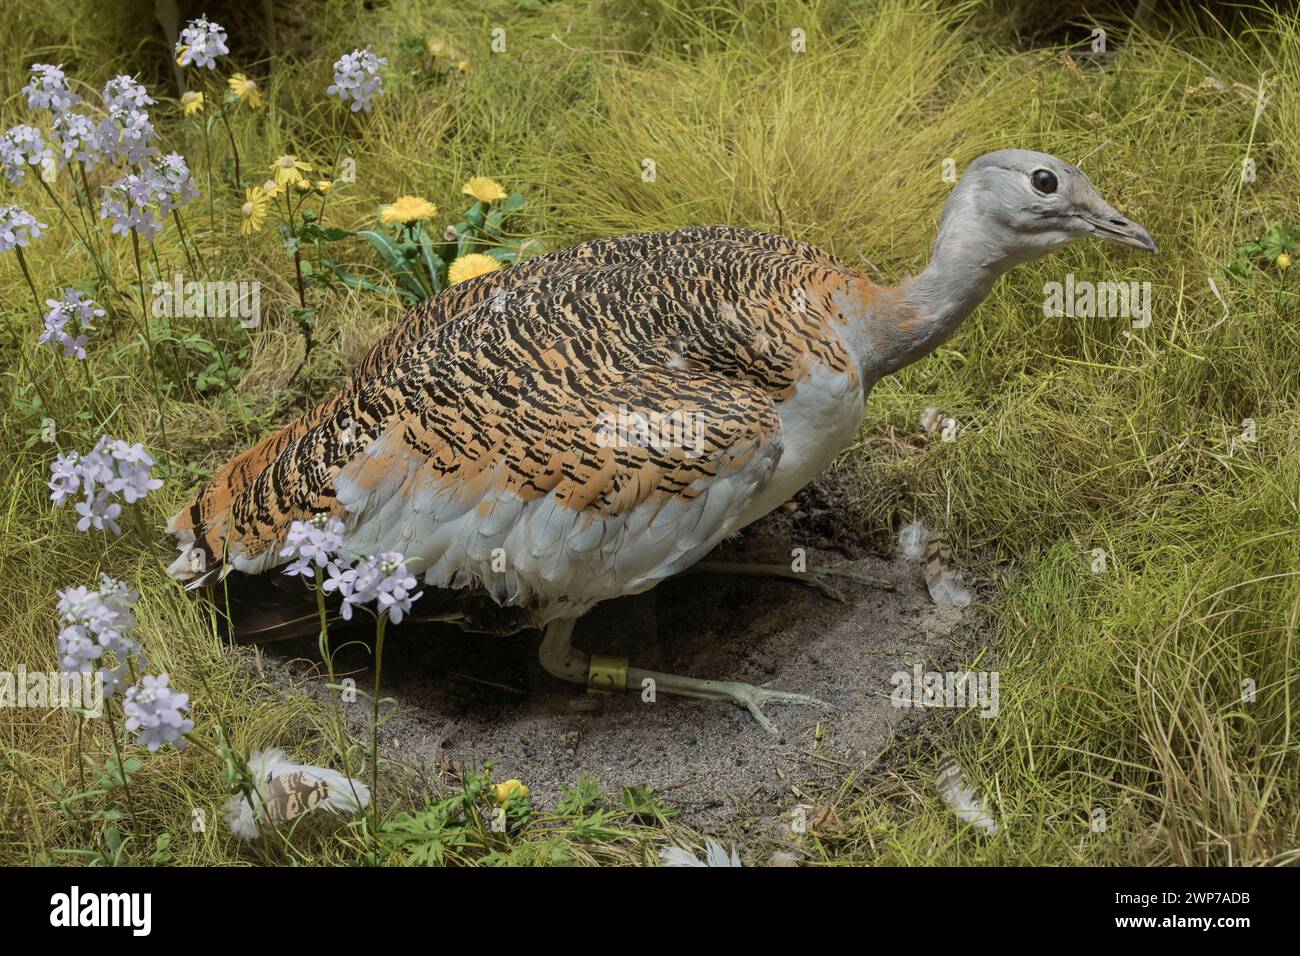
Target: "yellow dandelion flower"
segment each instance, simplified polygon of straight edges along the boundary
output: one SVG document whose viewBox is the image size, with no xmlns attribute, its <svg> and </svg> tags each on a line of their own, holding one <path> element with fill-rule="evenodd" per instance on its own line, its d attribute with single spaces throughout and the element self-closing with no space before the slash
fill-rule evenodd
<svg viewBox="0 0 1300 956">
<path fill-rule="evenodd" d="M 487 177 L 475 176 L 468 180 L 462 188 L 462 193 L 471 196 L 481 202 L 488 203 L 507 198 L 507 194 L 501 185 Z"/>
<path fill-rule="evenodd" d="M 463 74 L 468 72 L 470 68 L 470 61 L 467 59 L 460 59 L 456 65 L 456 69 Z"/>
<path fill-rule="evenodd" d="M 181 103 L 184 115 L 191 115 L 202 112 L 205 106 L 204 93 L 197 91 L 187 91 L 182 96 Z"/>
<path fill-rule="evenodd" d="M 504 807 L 512 797 L 523 799 L 529 795 L 529 788 L 517 779 L 511 779 L 494 786 L 493 791 L 494 802 Z"/>
<path fill-rule="evenodd" d="M 281 155 L 271 166 L 277 186 L 282 186 L 296 184 L 304 180 L 303 173 L 315 171 L 312 164 L 298 160 L 297 156 L 293 154 Z"/>
<path fill-rule="evenodd" d="M 432 203 L 420 197 L 406 195 L 398 198 L 391 204 L 381 207 L 380 214 L 381 222 L 386 224 L 403 223 L 408 223 L 431 218 L 437 213 L 437 207 Z"/>
<path fill-rule="evenodd" d="M 228 85 L 232 92 L 242 101 L 252 109 L 260 108 L 262 104 L 261 94 L 256 82 L 248 78 L 243 73 L 236 73 L 229 78 Z"/>
<path fill-rule="evenodd" d="M 241 209 L 241 219 L 240 230 L 241 234 L 247 236 L 260 230 L 267 213 L 267 206 L 271 197 L 265 191 L 258 187 L 251 187 L 246 190 L 246 200 Z"/>
<path fill-rule="evenodd" d="M 1292 257 L 1286 253 L 1281 253 L 1276 258 L 1275 263 L 1279 269 L 1284 270 L 1289 268 L 1292 264 Z"/>
<path fill-rule="evenodd" d="M 503 269 L 502 263 L 488 255 L 477 253 L 472 253 L 457 258 L 451 263 L 448 273 L 449 284 L 453 285 L 482 275 Z"/>
</svg>

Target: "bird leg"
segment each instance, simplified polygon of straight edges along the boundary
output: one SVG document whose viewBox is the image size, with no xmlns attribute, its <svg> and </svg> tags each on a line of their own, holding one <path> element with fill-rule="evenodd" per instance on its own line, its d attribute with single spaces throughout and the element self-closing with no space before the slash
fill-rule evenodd
<svg viewBox="0 0 1300 956">
<path fill-rule="evenodd" d="M 829 706 L 825 701 L 806 695 L 775 690 L 742 682 L 706 680 L 630 667 L 625 659 L 586 654 L 572 646 L 571 641 L 575 620 L 556 620 L 547 625 L 539 651 L 540 664 L 552 675 L 570 682 L 584 684 L 593 692 L 609 692 L 615 690 L 638 690 L 645 694 L 659 692 L 732 703 L 745 708 L 766 732 L 775 735 L 779 732 L 762 710 L 764 704 L 788 703 Z"/>
<path fill-rule="evenodd" d="M 804 571 L 797 571 L 785 564 L 769 563 L 736 563 L 721 561 L 700 561 L 683 573 L 705 573 L 761 577 L 772 577 L 794 581 L 819 590 L 824 596 L 841 603 L 846 600 L 843 594 L 831 584 L 829 578 L 841 577 L 875 589 L 894 591 L 896 585 L 886 578 L 879 578 L 848 569 L 837 567 L 816 568 Z"/>
</svg>

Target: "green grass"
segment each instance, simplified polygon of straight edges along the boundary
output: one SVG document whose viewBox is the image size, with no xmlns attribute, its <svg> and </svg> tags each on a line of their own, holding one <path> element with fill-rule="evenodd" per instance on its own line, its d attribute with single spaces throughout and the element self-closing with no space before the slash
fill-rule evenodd
<svg viewBox="0 0 1300 956">
<path fill-rule="evenodd" d="M 522 226 L 551 250 L 592 236 L 718 222 L 775 230 L 815 242 L 888 282 L 924 265 L 946 191 L 938 164 L 1014 144 L 1079 161 L 1104 195 L 1158 238 L 1159 259 L 1085 242 L 1009 275 L 945 348 L 876 388 L 858 443 L 836 463 L 859 481 L 863 517 L 881 542 L 914 515 L 949 532 L 961 562 L 1003 585 L 989 613 L 1003 705 L 997 720 L 964 719 L 898 749 L 888 771 L 852 777 L 821 798 L 838 812 L 804 841 L 812 859 L 829 863 L 1277 864 L 1296 861 L 1300 743 L 1291 729 L 1300 615 L 1300 343 L 1295 274 L 1265 267 L 1244 287 L 1222 278 L 1236 248 L 1300 209 L 1300 18 L 1259 11 L 1229 30 L 1209 20 L 1106 24 L 1117 54 L 1106 70 L 1086 60 L 1070 70 L 1054 48 L 1023 49 L 991 8 L 899 0 L 858 3 L 556 2 L 522 14 L 507 0 L 447 7 L 400 0 L 367 11 L 360 2 L 302 5 L 302 26 L 282 31 L 286 54 L 236 66 L 262 82 L 268 106 L 233 121 L 247 180 L 288 150 L 328 167 L 342 128 L 359 180 L 331 197 L 327 220 L 354 229 L 400 192 L 420 193 L 453 214 L 464 178 L 484 173 L 529 196 Z M 223 648 L 196 606 L 164 576 L 160 546 L 132 529 L 111 543 L 74 532 L 75 517 L 48 504 L 49 445 L 30 439 L 39 422 L 7 400 L 2 433 L 1 666 L 54 667 L 55 592 L 109 571 L 141 590 L 139 634 L 157 664 L 193 695 L 200 734 L 220 720 L 238 747 L 284 746 L 297 756 L 329 761 L 317 707 L 260 681 L 250 652 Z M 154 109 L 164 141 L 189 157 L 206 192 L 188 216 L 214 274 L 262 281 L 264 322 L 246 341 L 237 328 L 218 336 L 226 350 L 249 347 L 238 389 L 199 395 L 191 385 L 201 357 L 177 351 L 166 412 L 168 484 L 137 508 L 156 529 L 205 472 L 327 392 L 402 309 L 395 295 L 311 293 L 321 312 L 317 346 L 300 378 L 287 384 L 302 355 L 291 266 L 273 229 L 240 239 L 236 190 L 217 176 L 215 214 L 209 225 L 202 140 L 167 102 Z M 144 353 L 133 342 L 130 244 L 116 241 L 108 303 L 122 318 L 114 334 L 91 339 L 96 402 L 110 422 L 76 422 L 86 391 L 49 347 L 34 347 L 39 324 L 14 255 L 0 256 L 0 304 L 15 332 L 0 357 L 6 398 L 24 391 L 18 351 L 59 410 L 62 447 L 87 448 L 101 429 L 162 450 Z M 295 834 L 293 851 L 243 847 L 215 826 L 191 835 L 191 810 L 220 805 L 219 762 L 194 749 L 148 757 L 133 780 L 143 853 L 167 830 L 176 862 L 354 861 L 367 845 L 356 829 L 328 827 Z M 0 862 L 28 862 L 103 842 L 103 826 L 77 826 L 58 810 L 47 781 L 77 785 L 74 722 L 44 711 L 0 710 L 0 743 L 16 772 L 0 778 Z M 106 18 L 36 1 L 5 19 L 3 126 L 33 121 L 17 94 L 29 62 L 60 62 L 95 90 L 116 71 L 141 72 L 153 91 L 169 88 L 162 40 L 141 41 L 141 17 Z M 538 826 L 459 861 L 638 863 L 665 839 L 692 840 L 680 827 L 622 816 L 628 834 L 586 842 L 572 819 Z M 1042 286 L 1072 271 L 1080 277 L 1153 283 L 1153 325 L 1130 333 L 1125 322 L 1043 317 Z M 367 42 L 392 60 L 388 92 L 373 116 L 347 119 L 323 98 L 332 60 Z M 6 193 L 52 227 L 28 256 L 41 292 L 94 277 L 68 229 L 31 179 Z M 941 748 L 953 752 L 1005 825 L 991 840 L 960 829 L 931 786 Z M 888 430 L 915 435 L 925 405 L 943 406 L 965 426 L 959 441 L 916 448 L 867 440 Z M 422 43 L 436 33 L 471 61 L 465 77 L 431 77 Z M 414 783 L 397 773 L 389 792 L 409 810 L 423 805 Z M 165 273 L 182 260 L 173 229 L 159 246 Z M 1263 75 L 1272 99 L 1256 123 L 1250 95 Z M 1257 422 L 1257 441 L 1227 450 L 1247 417 Z M 100 720 L 84 746 L 102 759 L 109 746 Z M 507 53 L 488 52 L 491 27 L 507 27 Z M 1257 181 L 1242 186 L 1238 172 L 1247 153 L 1257 161 Z M 806 30 L 807 53 L 790 53 L 790 27 Z M 1107 551 L 1108 573 L 1090 573 L 1091 549 Z M 1229 86 L 1223 93 L 1196 89 L 1209 73 Z M 1092 809 L 1106 811 L 1106 831 L 1089 829 Z M 1206 275 L 1229 297 L 1226 320 Z M 350 264 L 376 266 L 360 242 Z M 1256 701 L 1242 702 L 1242 679 L 1255 681 Z M 642 159 L 654 159 L 656 181 L 642 181 Z M 230 152 L 216 127 L 218 162 Z"/>
</svg>

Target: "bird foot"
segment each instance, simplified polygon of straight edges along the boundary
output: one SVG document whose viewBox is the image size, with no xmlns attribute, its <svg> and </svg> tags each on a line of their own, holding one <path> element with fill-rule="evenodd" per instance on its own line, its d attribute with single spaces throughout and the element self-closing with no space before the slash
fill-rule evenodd
<svg viewBox="0 0 1300 956">
<path fill-rule="evenodd" d="M 767 704 L 794 704 L 827 707 L 831 706 L 828 702 L 808 695 L 771 689 L 764 685 L 755 685 L 743 682 L 701 679 L 632 668 L 627 669 L 626 687 L 633 690 L 646 688 L 648 680 L 657 692 L 727 702 L 745 708 L 766 733 L 779 736 L 779 730 L 765 714 L 763 708 Z"/>
<path fill-rule="evenodd" d="M 708 680 L 631 667 L 625 659 L 585 654 L 571 646 L 573 621 L 555 621 L 548 626 L 540 648 L 539 658 L 542 665 L 552 675 L 571 682 L 586 684 L 590 692 L 604 693 L 622 690 L 641 692 L 643 700 L 652 701 L 660 693 L 726 702 L 745 708 L 766 733 L 779 736 L 779 731 L 762 709 L 768 704 L 790 704 L 829 707 L 830 703 L 808 695 L 771 689 L 764 685 L 755 685 L 743 682 Z"/>
<path fill-rule="evenodd" d="M 773 736 L 779 736 L 779 730 L 766 715 L 762 709 L 764 704 L 798 704 L 830 707 L 830 703 L 811 696 L 797 693 L 773 690 L 761 685 L 753 685 L 745 683 L 733 683 L 734 691 L 733 701 L 747 710 L 765 732 Z"/>
</svg>

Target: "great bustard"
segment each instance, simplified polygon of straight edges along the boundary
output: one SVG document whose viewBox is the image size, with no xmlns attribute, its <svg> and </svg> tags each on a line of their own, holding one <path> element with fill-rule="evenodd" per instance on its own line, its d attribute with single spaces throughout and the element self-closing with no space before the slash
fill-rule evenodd
<svg viewBox="0 0 1300 956">
<path fill-rule="evenodd" d="M 808 697 L 740 683 L 708 681 L 598 662 L 570 645 L 574 622 L 599 601 L 644 591 L 699 562 L 719 541 L 773 510 L 818 475 L 855 436 L 872 385 L 944 343 L 1004 272 L 1084 236 L 1095 236 L 1156 252 L 1151 235 L 1105 202 L 1081 170 L 1050 155 L 1009 148 L 972 162 L 947 199 L 931 261 L 919 276 L 882 287 L 813 245 L 743 229 L 715 226 L 592 241 L 457 285 L 409 312 L 374 347 L 344 387 L 298 419 L 231 460 L 168 524 L 183 552 L 171 570 L 178 579 L 195 578 L 193 552 L 200 549 L 205 581 L 220 571 L 264 573 L 285 562 L 279 552 L 290 523 L 326 513 L 344 520 L 351 553 L 397 551 L 425 575 L 428 612 L 470 630 L 501 632 L 544 627 L 540 661 L 551 674 L 580 684 L 600 680 L 639 690 L 650 679 L 661 692 L 737 702 L 770 729 L 760 707 L 767 702 L 818 703 Z M 670 421 L 697 429 L 689 442 L 625 440 L 611 422 Z M 236 636 L 255 637 L 257 629 L 234 622 Z"/>
</svg>

